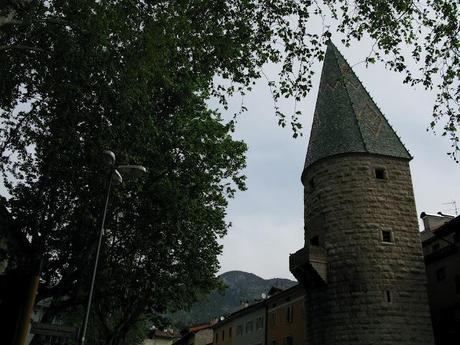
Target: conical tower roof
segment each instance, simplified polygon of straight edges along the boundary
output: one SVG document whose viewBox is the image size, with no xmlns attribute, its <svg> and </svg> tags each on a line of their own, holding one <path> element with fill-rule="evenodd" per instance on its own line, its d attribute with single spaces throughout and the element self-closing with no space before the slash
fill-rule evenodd
<svg viewBox="0 0 460 345">
<path fill-rule="evenodd" d="M 325 57 L 311 133 L 305 164 L 305 169 L 313 163 L 323 158 L 344 153 L 368 153 L 396 157 L 411 160 L 411 156 L 382 113 L 361 83 L 337 48 L 329 41 Z"/>
</svg>

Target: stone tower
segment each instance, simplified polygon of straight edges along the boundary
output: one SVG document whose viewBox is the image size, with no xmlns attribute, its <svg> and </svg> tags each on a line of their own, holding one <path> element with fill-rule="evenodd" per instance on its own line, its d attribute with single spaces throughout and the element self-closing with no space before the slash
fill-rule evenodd
<svg viewBox="0 0 460 345">
<path fill-rule="evenodd" d="M 409 163 L 412 158 L 392 128 L 335 46 L 329 42 L 327 49 L 302 180 L 304 187 L 305 219 L 305 247 L 290 256 L 290 270 L 306 288 L 307 345 L 424 345 L 433 344 L 432 330 L 427 299 L 425 271 L 422 254 Z"/>
</svg>

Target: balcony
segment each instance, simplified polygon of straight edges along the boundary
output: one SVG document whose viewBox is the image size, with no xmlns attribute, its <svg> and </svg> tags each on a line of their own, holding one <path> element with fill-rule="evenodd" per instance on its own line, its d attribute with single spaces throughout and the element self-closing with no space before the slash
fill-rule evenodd
<svg viewBox="0 0 460 345">
<path fill-rule="evenodd" d="M 316 246 L 310 246 L 310 253 L 308 254 L 305 247 L 290 255 L 289 262 L 290 270 L 299 282 L 306 286 L 315 283 L 319 283 L 323 284 L 327 283 L 327 259 L 325 250 L 323 248 Z"/>
</svg>

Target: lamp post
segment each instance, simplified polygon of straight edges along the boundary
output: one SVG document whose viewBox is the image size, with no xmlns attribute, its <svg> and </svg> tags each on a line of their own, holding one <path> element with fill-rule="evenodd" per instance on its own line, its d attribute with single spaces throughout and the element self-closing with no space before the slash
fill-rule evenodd
<svg viewBox="0 0 460 345">
<path fill-rule="evenodd" d="M 94 288 L 100 252 L 104 230 L 105 221 L 111 190 L 113 184 L 121 184 L 123 180 L 122 174 L 119 172 L 124 172 L 131 175 L 138 175 L 146 173 L 146 168 L 140 165 L 116 165 L 116 159 L 115 154 L 111 151 L 104 151 L 103 153 L 107 164 L 109 165 L 110 169 L 108 180 L 108 184 L 102 218 L 99 234 L 98 242 L 95 260 L 93 269 L 89 295 L 85 312 L 85 314 L 80 334 L 79 345 L 85 345 L 86 335 Z"/>
</svg>

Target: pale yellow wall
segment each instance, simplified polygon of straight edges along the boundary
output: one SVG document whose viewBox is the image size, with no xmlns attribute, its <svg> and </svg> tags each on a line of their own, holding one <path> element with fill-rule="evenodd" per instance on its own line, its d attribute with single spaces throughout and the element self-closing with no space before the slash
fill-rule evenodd
<svg viewBox="0 0 460 345">
<path fill-rule="evenodd" d="M 210 328 L 209 328 L 198 331 L 193 338 L 193 340 L 191 343 L 189 339 L 189 344 L 191 345 L 193 342 L 193 345 L 205 345 L 209 344 L 213 342 L 213 330 Z"/>
<path fill-rule="evenodd" d="M 169 339 L 161 338 L 158 338 L 154 339 L 145 339 L 143 343 L 143 345 L 172 345 L 173 342 L 178 339 L 168 338 Z"/>
</svg>

